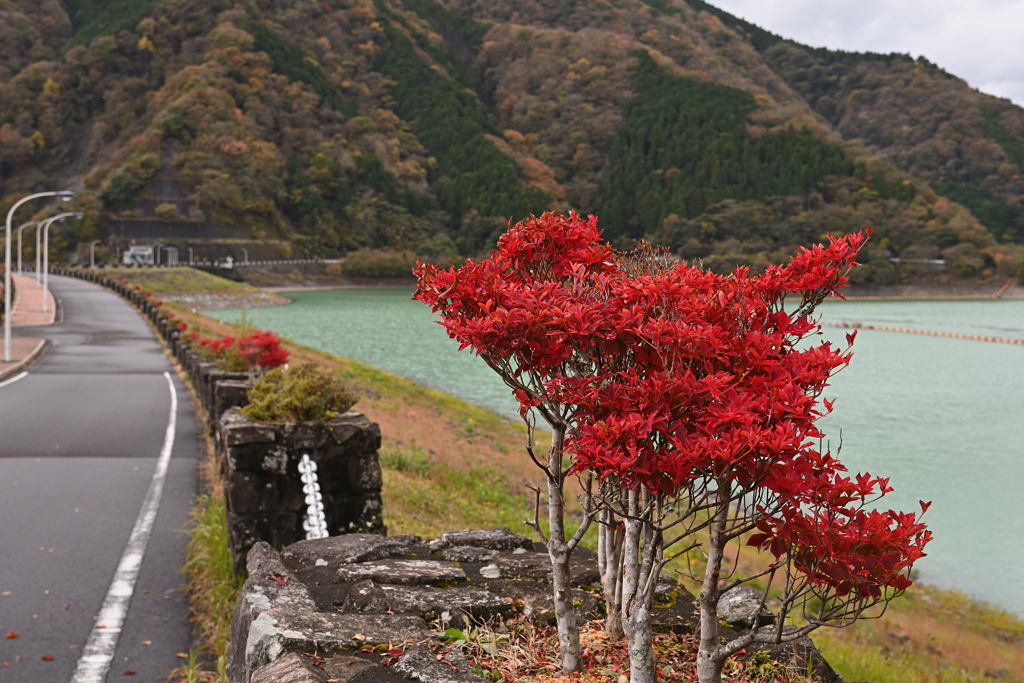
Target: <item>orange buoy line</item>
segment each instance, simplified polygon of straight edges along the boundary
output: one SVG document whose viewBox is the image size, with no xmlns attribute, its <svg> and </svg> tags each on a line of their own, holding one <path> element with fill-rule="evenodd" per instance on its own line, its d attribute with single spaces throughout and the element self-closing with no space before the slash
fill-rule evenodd
<svg viewBox="0 0 1024 683">
<path fill-rule="evenodd" d="M 840 323 L 822 322 L 822 326 L 852 329 L 863 329 L 895 332 L 954 338 L 1015 345 L 1024 345 L 1024 339 L 1016 339 L 936 331 L 921 330 L 888 326 L 879 326 L 862 324 Z"/>
</svg>

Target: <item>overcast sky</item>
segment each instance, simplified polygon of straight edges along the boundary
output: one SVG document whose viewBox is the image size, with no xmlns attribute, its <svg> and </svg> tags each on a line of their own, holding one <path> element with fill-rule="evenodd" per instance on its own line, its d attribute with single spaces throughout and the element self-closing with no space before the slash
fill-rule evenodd
<svg viewBox="0 0 1024 683">
<path fill-rule="evenodd" d="M 984 92 L 1013 100 L 1016 104 L 1024 106 L 1024 0 L 708 0 L 713 4 L 777 34 L 812 46 L 853 51 L 898 52 L 925 57 Z"/>
</svg>

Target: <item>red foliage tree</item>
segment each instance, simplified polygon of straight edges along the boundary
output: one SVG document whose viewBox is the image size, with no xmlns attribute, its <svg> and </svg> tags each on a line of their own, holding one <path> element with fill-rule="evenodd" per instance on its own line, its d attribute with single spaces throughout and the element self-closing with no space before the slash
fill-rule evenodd
<svg viewBox="0 0 1024 683">
<path fill-rule="evenodd" d="M 689 266 L 665 267 L 663 257 L 648 249 L 619 259 L 621 278 L 615 279 L 608 296 L 615 310 L 624 311 L 604 341 L 608 361 L 590 374 L 559 378 L 552 381 L 562 402 L 578 406 L 568 444 L 576 471 L 593 473 L 599 482 L 601 570 L 610 612 L 619 616 L 629 641 L 632 682 L 656 681 L 651 646 L 651 612 L 657 578 L 666 562 L 696 546 L 696 531 L 708 530 L 709 540 L 702 543 L 707 559 L 701 594 L 701 643 L 697 670 L 701 681 L 718 681 L 725 658 L 752 644 L 789 642 L 825 624 L 846 625 L 869 607 L 897 596 L 910 584 L 906 576 L 931 536 L 915 515 L 865 509 L 888 491 L 887 480 L 861 475 L 850 481 L 839 461 L 812 446 L 824 437 L 815 424 L 833 405 L 820 397 L 830 376 L 850 362 L 850 351 L 808 342 L 821 328 L 810 318 L 816 306 L 842 286 L 867 232 L 804 250 L 788 264 L 752 278 L 744 268 L 722 277 Z M 753 629 L 724 646 L 719 643 L 717 608 L 721 595 L 761 576 L 782 590 L 773 629 Z M 749 542 L 774 557 L 764 573 L 723 583 L 720 570 L 727 543 L 755 531 Z M 787 617 L 799 609 L 807 625 L 786 629 Z M 680 540 L 687 546 L 666 557 L 664 551 Z M 800 303 L 786 307 L 787 295 L 797 295 Z"/>
<path fill-rule="evenodd" d="M 440 314 L 447 333 L 464 347 L 471 347 L 505 381 L 521 404 L 521 413 L 529 428 L 528 453 L 547 479 L 549 534 L 544 534 L 539 523 L 540 491 L 532 527 L 546 545 L 552 563 L 554 604 L 564 673 L 583 670 L 579 634 L 571 596 L 570 558 L 593 519 L 588 495 L 583 496 L 584 523 L 568 538 L 564 522 L 564 490 L 569 471 L 563 465 L 564 444 L 576 407 L 564 404 L 548 385 L 551 379 L 586 371 L 595 338 L 588 332 L 605 323 L 603 315 L 595 314 L 583 319 L 577 313 L 598 307 L 605 280 L 615 272 L 612 249 L 601 243 L 594 216 L 585 221 L 573 212 L 567 218 L 547 213 L 512 226 L 486 261 L 467 261 L 463 268 L 443 270 L 432 264 L 417 264 L 418 289 L 414 296 Z M 533 414 L 539 414 L 553 432 L 546 460 L 537 459 L 533 451 Z"/>
<path fill-rule="evenodd" d="M 632 681 L 655 681 L 650 619 L 656 580 L 667 561 L 700 544 L 708 557 L 701 595 L 701 643 L 697 670 L 702 681 L 718 681 L 725 658 L 754 643 L 791 641 L 826 623 L 848 623 L 869 607 L 892 598 L 910 585 L 905 575 L 931 537 L 915 515 L 869 511 L 867 507 L 888 490 L 887 481 L 862 475 L 851 481 L 835 458 L 812 447 L 823 436 L 814 423 L 832 408 L 820 395 L 832 374 L 850 361 L 850 351 L 806 342 L 819 328 L 810 317 L 818 303 L 839 290 L 867 234 L 855 234 L 802 252 L 789 264 L 753 277 L 743 268 L 726 277 L 671 263 L 652 249 L 618 254 L 601 243 L 595 220 L 546 214 L 511 227 L 489 259 L 442 271 L 430 265 L 418 268 L 419 288 L 415 296 L 439 313 L 450 336 L 474 350 L 512 387 L 525 419 L 535 410 L 552 426 L 553 437 L 546 464 L 535 459 L 548 478 L 550 539 L 534 526 L 547 545 L 554 569 L 554 590 L 564 671 L 575 671 L 580 665 L 578 635 L 569 598 L 568 558 L 595 514 L 599 515 L 599 556 L 612 636 L 622 627 L 629 640 Z M 753 532 L 749 542 L 773 556 L 762 576 L 782 586 L 775 628 L 755 627 L 727 645 L 719 644 L 717 610 L 721 595 L 757 577 L 722 582 L 721 567 L 727 543 Z M 567 541 L 562 518 L 565 479 L 575 473 L 584 477 L 584 525 Z M 787 616 L 801 609 L 807 625 L 786 629 Z M 684 548 L 667 557 L 664 551 L 682 540 Z M 563 454 L 572 454 L 572 466 L 563 468 Z M 710 539 L 698 542 L 696 532 L 707 530 Z M 785 307 L 790 295 L 799 295 L 799 303 Z"/>
</svg>

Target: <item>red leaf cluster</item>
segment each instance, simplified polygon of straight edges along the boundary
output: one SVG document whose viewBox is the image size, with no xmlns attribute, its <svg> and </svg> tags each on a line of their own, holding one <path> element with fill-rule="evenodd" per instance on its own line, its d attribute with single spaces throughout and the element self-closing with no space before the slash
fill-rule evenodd
<svg viewBox="0 0 1024 683">
<path fill-rule="evenodd" d="M 838 461 L 812 446 L 824 436 L 815 424 L 833 405 L 821 397 L 831 375 L 851 362 L 851 350 L 808 340 L 821 329 L 811 316 L 817 303 L 838 294 L 870 229 L 803 250 L 788 263 L 755 276 L 743 267 L 726 276 L 669 261 L 648 246 L 623 255 L 601 242 L 596 218 L 546 213 L 511 226 L 489 258 L 444 270 L 430 264 L 417 264 L 418 289 L 414 297 L 430 305 L 460 348 L 472 348 L 511 386 L 525 416 L 532 407 L 571 423 L 564 449 L 573 456 L 573 470 L 618 482 L 622 488 L 672 496 L 713 482 L 718 490 L 752 492 L 762 503 L 753 544 L 779 557 L 785 553 L 811 581 L 867 598 L 909 585 L 905 571 L 921 556 L 930 536 L 915 514 L 868 512 L 865 507 L 888 491 L 887 480 L 862 475 L 851 481 Z"/>
<path fill-rule="evenodd" d="M 200 345 L 206 347 L 216 356 L 224 356 L 230 353 L 236 354 L 250 366 L 258 366 L 269 369 L 281 366 L 288 362 L 289 356 L 287 351 L 283 347 L 279 338 L 272 332 L 261 332 L 240 338 L 227 336 L 217 340 L 204 339 L 200 341 Z"/>
</svg>

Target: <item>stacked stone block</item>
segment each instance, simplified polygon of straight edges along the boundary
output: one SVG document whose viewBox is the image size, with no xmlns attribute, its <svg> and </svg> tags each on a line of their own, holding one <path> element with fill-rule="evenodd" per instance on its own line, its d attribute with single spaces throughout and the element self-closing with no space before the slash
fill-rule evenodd
<svg viewBox="0 0 1024 683">
<path fill-rule="evenodd" d="M 351 411 L 329 422 L 288 423 L 269 425 L 255 423 L 240 416 L 237 406 L 225 412 L 219 420 L 217 438 L 218 449 L 223 459 L 229 535 L 236 571 L 244 571 L 246 553 L 259 540 L 280 548 L 306 538 L 303 527 L 307 506 L 298 466 L 304 454 L 316 464 L 328 531 L 331 536 L 354 532 L 387 533 L 382 524 L 381 475 L 378 454 L 380 443 L 380 427 L 358 412 Z"/>
</svg>

